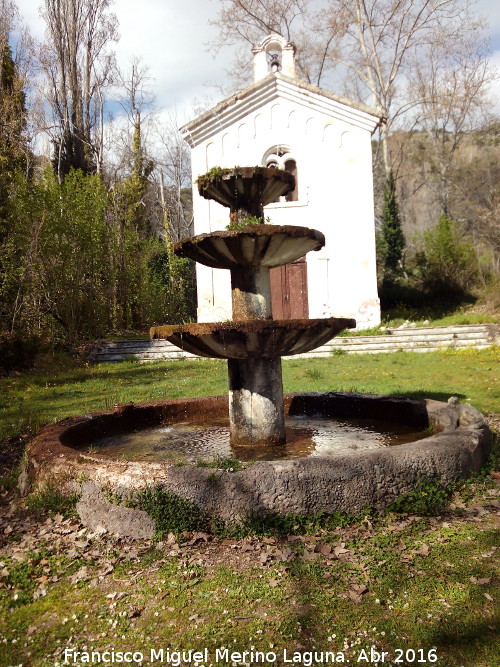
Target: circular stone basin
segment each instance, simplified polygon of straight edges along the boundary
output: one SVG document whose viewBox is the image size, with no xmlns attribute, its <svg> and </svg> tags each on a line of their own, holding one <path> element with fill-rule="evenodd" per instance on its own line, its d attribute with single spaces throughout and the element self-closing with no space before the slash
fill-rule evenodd
<svg viewBox="0 0 500 667">
<path fill-rule="evenodd" d="M 324 344 L 346 328 L 352 328 L 356 326 L 355 320 L 343 318 L 327 318 L 323 319 L 299 320 L 253 320 L 234 322 L 198 323 L 183 325 L 167 325 L 151 328 L 149 336 L 153 339 L 167 339 L 175 345 L 182 349 L 202 357 L 243 359 L 252 358 L 285 356 L 308 352 Z"/>
<path fill-rule="evenodd" d="M 20 477 L 20 489 L 25 493 L 38 485 L 49 483 L 64 491 L 81 495 L 77 507 L 81 520 L 92 529 L 103 528 L 119 535 L 148 539 L 154 532 L 154 522 L 144 511 L 109 502 L 108 498 L 130 497 L 139 490 L 157 485 L 194 503 L 208 513 L 229 521 L 242 521 L 250 515 L 333 513 L 339 511 L 358 514 L 369 506 L 381 511 L 401 495 L 413 491 L 421 480 L 435 479 L 444 485 L 478 471 L 487 459 L 493 439 L 483 417 L 478 411 L 453 399 L 446 403 L 436 401 L 353 394 L 326 393 L 289 395 L 285 397 L 285 415 L 306 418 L 354 419 L 359 418 L 386 420 L 420 429 L 432 428 L 436 433 L 423 439 L 393 447 L 351 451 L 347 454 L 258 461 L 234 472 L 190 465 L 177 466 L 167 462 L 111 460 L 97 453 L 86 453 L 82 451 L 98 439 L 146 428 L 167 427 L 183 422 L 226 417 L 228 408 L 228 397 L 174 400 L 118 407 L 114 410 L 67 419 L 46 428 L 27 446 L 27 463 Z"/>
<path fill-rule="evenodd" d="M 229 207 L 232 211 L 241 208 L 251 210 L 256 202 L 264 206 L 293 190 L 295 186 L 295 177 L 290 173 L 276 168 L 258 167 L 236 167 L 229 169 L 222 169 L 218 172 L 205 174 L 198 177 L 197 182 L 199 194 L 204 198 L 216 201 L 224 206 Z"/>
<path fill-rule="evenodd" d="M 196 236 L 175 244 L 174 249 L 175 254 L 186 257 L 210 267 L 227 269 L 238 268 L 244 266 L 257 266 L 276 267 L 292 262 L 311 251 L 318 251 L 324 246 L 325 240 L 324 235 L 316 230 L 298 226 L 285 226 L 263 224 L 259 225 L 251 225 L 246 228 L 213 232 Z"/>
</svg>

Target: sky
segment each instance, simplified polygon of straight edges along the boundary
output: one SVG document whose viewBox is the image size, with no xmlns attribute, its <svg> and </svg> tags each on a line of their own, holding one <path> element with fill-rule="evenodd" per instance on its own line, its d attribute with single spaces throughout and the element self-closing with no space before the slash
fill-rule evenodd
<svg viewBox="0 0 500 667">
<path fill-rule="evenodd" d="M 121 39 L 114 47 L 119 65 L 126 70 L 132 56 L 140 57 L 144 65 L 148 65 L 151 78 L 150 86 L 156 96 L 159 107 L 176 116 L 180 125 L 196 116 L 192 106 L 209 98 L 213 104 L 220 101 L 220 94 L 209 83 L 224 83 L 225 71 L 231 63 L 231 51 L 225 48 L 215 57 L 207 51 L 207 43 L 217 35 L 217 29 L 209 25 L 209 19 L 216 18 L 219 0 L 115 0 L 112 10 L 118 16 Z M 485 16 L 489 23 L 488 33 L 493 51 L 492 61 L 500 71 L 500 13 L 497 0 L 477 0 L 477 13 Z M 40 0 L 16 0 L 21 14 L 34 36 L 41 39 L 44 33 L 44 24 L 39 14 Z M 500 114 L 500 83 L 495 87 L 496 109 Z"/>
</svg>

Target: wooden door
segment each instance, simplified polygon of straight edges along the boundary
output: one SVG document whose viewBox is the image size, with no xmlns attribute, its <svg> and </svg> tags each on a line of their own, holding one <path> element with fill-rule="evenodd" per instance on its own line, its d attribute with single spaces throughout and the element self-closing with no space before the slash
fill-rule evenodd
<svg viewBox="0 0 500 667">
<path fill-rule="evenodd" d="M 270 273 L 272 313 L 274 319 L 299 319 L 308 318 L 307 266 L 305 256 L 294 262 L 280 267 L 271 268 Z"/>
</svg>

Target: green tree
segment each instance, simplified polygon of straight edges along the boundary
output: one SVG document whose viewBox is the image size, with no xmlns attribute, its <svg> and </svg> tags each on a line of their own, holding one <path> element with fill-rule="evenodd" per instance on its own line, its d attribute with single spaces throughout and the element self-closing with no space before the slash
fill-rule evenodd
<svg viewBox="0 0 500 667">
<path fill-rule="evenodd" d="M 22 83 L 17 73 L 10 46 L 5 39 L 0 41 L 0 183 L 0 225 L 4 224 L 7 213 L 9 185 L 16 171 L 26 169 L 28 151 L 25 133 L 27 118 L 24 93 Z"/>
<path fill-rule="evenodd" d="M 2 247 L 0 293 L 0 310 L 4 330 L 23 333 L 72 344 L 78 341 L 103 335 L 109 330 L 113 301 L 113 281 L 108 260 L 114 250 L 114 240 L 106 221 L 107 192 L 98 176 L 86 176 L 80 171 L 70 171 L 61 185 L 49 169 L 41 183 L 33 183 L 19 175 L 11 187 L 10 218 L 9 233 Z"/>
<path fill-rule="evenodd" d="M 424 286 L 427 290 L 440 297 L 462 298 L 476 282 L 479 274 L 477 257 L 473 245 L 464 238 L 461 228 L 457 223 L 442 215 L 434 228 L 424 232 L 422 248 L 416 255 L 416 263 L 421 272 Z"/>
<path fill-rule="evenodd" d="M 378 236 L 379 254 L 381 255 L 383 264 L 383 284 L 390 285 L 395 283 L 402 273 L 402 264 L 403 256 L 406 244 L 401 222 L 399 207 L 397 200 L 395 179 L 391 171 L 385 183 L 383 197 L 382 224 Z"/>
</svg>

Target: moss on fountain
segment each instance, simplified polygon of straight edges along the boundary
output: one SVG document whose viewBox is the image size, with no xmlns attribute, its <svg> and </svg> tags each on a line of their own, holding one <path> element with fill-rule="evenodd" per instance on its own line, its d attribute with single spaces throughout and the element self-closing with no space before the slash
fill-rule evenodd
<svg viewBox="0 0 500 667">
<path fill-rule="evenodd" d="M 199 194 L 203 197 L 215 201 L 229 208 L 231 223 L 238 223 L 243 219 L 255 216 L 263 219 L 263 207 L 292 191 L 295 186 L 295 178 L 291 173 L 279 169 L 255 166 L 256 167 L 212 168 L 208 173 L 199 176 L 196 182 L 198 187 Z"/>
</svg>

